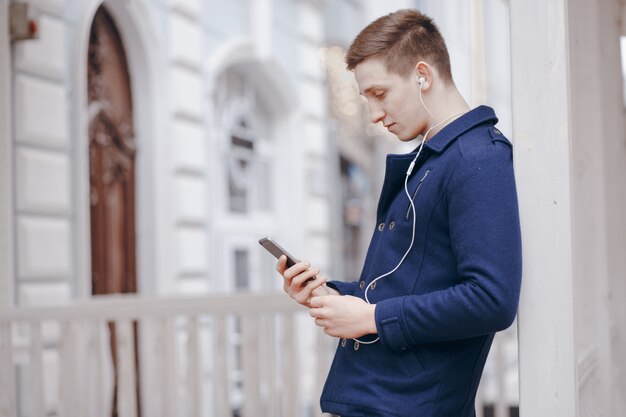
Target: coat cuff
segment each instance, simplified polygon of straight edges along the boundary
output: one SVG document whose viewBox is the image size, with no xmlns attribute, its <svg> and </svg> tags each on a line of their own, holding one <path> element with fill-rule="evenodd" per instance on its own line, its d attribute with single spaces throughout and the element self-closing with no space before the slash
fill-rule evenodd
<svg viewBox="0 0 626 417">
<path fill-rule="evenodd" d="M 406 335 L 403 324 L 403 307 L 404 297 L 398 297 L 381 301 L 376 304 L 375 313 L 375 318 L 378 335 L 382 344 L 391 350 L 396 351 L 406 350 L 411 345 Z"/>
<path fill-rule="evenodd" d="M 334 281 L 329 281 L 325 283 L 329 287 L 338 291 L 342 295 L 353 295 L 356 288 L 357 284 L 356 282 Z"/>
</svg>

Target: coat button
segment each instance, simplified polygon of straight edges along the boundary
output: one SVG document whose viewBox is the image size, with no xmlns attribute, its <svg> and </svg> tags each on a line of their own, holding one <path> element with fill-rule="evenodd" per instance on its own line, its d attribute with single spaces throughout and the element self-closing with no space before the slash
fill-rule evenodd
<svg viewBox="0 0 626 417">
<path fill-rule="evenodd" d="M 354 345 L 354 350 L 357 351 L 359 350 L 360 344 L 359 342 L 355 342 Z"/>
<path fill-rule="evenodd" d="M 370 289 L 373 290 L 376 288 L 377 284 L 377 282 L 373 282 L 370 286 Z"/>
<path fill-rule="evenodd" d="M 379 231 L 383 231 L 385 227 L 385 223 L 383 223 L 385 222 L 381 223 L 378 225 L 378 229 Z"/>
<path fill-rule="evenodd" d="M 389 230 L 393 230 L 395 226 L 395 222 L 393 221 L 392 220 L 389 224 Z"/>
<path fill-rule="evenodd" d="M 341 345 L 344 349 L 346 345 L 346 340 L 345 338 L 341 340 Z"/>
<path fill-rule="evenodd" d="M 501 135 L 501 131 L 497 130 L 499 129 L 494 128 L 493 131 L 496 135 Z"/>
<path fill-rule="evenodd" d="M 365 281 L 360 281 L 359 286 L 359 287 L 361 290 L 364 289 L 365 285 Z"/>
</svg>

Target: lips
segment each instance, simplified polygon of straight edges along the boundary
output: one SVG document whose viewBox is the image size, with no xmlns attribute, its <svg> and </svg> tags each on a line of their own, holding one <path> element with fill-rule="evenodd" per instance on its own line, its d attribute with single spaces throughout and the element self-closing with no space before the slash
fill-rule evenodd
<svg viewBox="0 0 626 417">
<path fill-rule="evenodd" d="M 384 125 L 384 127 L 388 129 L 396 123 L 392 123 L 390 124 Z"/>
</svg>

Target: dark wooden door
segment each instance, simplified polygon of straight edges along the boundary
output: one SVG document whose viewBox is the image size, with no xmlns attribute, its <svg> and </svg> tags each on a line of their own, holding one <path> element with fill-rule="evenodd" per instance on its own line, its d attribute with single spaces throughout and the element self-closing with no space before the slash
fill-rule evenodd
<svg viewBox="0 0 626 417">
<path fill-rule="evenodd" d="M 137 292 L 136 269 L 135 213 L 135 158 L 136 152 L 133 135 L 132 104 L 131 88 L 124 48 L 120 36 L 110 15 L 101 7 L 96 14 L 91 28 L 88 59 L 88 99 L 90 120 L 89 131 L 90 199 L 92 289 L 94 295 L 122 293 L 133 293 Z M 118 368 L 117 347 L 114 323 L 109 323 L 112 361 L 114 366 L 115 383 L 114 392 L 117 392 Z M 139 413 L 139 386 L 137 328 L 135 323 L 135 357 L 137 384 L 137 401 Z M 118 416 L 117 393 L 112 400 L 112 417 Z"/>
</svg>

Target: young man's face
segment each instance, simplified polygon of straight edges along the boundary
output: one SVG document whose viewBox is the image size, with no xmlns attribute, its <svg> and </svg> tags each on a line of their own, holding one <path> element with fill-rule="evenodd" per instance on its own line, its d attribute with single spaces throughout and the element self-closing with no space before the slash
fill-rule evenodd
<svg viewBox="0 0 626 417">
<path fill-rule="evenodd" d="M 415 78 L 412 74 L 405 78 L 393 73 L 388 72 L 384 64 L 380 59 L 370 58 L 357 65 L 354 70 L 356 80 L 361 94 L 367 98 L 371 122 L 376 123 L 381 122 L 390 132 L 394 134 L 402 141 L 409 141 L 424 133 L 428 126 L 428 116 L 419 99 L 419 86 Z"/>
</svg>

